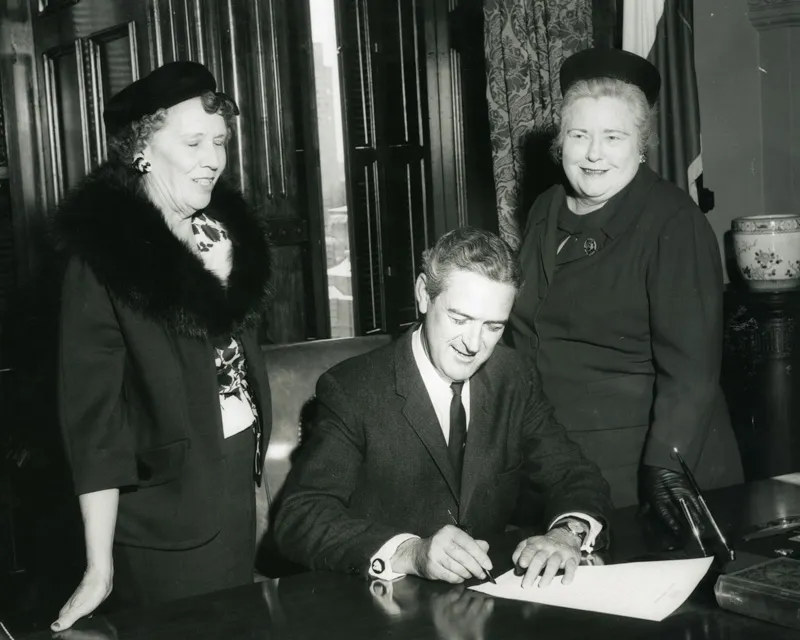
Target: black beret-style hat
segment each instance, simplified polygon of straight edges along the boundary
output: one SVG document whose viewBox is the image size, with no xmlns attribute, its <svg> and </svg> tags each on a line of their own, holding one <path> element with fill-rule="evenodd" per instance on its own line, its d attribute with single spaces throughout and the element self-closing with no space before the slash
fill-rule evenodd
<svg viewBox="0 0 800 640">
<path fill-rule="evenodd" d="M 635 85 L 642 90 L 649 104 L 653 106 L 657 101 L 661 84 L 661 77 L 656 67 L 641 56 L 620 49 L 604 48 L 590 48 L 575 53 L 563 62 L 560 73 L 560 83 L 562 95 L 577 81 L 604 77 L 617 79 Z"/>
<path fill-rule="evenodd" d="M 188 61 L 177 61 L 168 63 L 156 69 L 146 76 L 132 83 L 111 98 L 105 108 L 103 116 L 107 134 L 112 137 L 122 130 L 125 126 L 159 110 L 168 108 L 186 100 L 202 95 L 206 91 L 216 92 L 216 82 L 210 71 L 200 63 Z M 234 105 L 237 116 L 238 108 L 233 100 L 226 96 Z"/>
</svg>

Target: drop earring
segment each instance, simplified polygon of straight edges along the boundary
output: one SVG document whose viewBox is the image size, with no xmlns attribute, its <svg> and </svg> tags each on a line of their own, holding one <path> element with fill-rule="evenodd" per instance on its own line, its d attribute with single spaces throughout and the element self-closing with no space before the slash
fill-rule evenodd
<svg viewBox="0 0 800 640">
<path fill-rule="evenodd" d="M 145 174 L 150 172 L 151 164 L 142 157 L 144 156 L 137 156 L 134 160 L 132 164 L 134 170 L 140 174 Z"/>
</svg>

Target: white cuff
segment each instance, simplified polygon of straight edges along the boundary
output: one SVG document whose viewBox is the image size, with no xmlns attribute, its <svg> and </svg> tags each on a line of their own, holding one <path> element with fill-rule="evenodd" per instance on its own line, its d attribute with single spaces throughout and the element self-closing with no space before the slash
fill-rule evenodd
<svg viewBox="0 0 800 640">
<path fill-rule="evenodd" d="M 407 540 L 414 539 L 420 537 L 413 534 L 397 534 L 389 540 L 370 558 L 370 566 L 368 574 L 372 577 L 390 581 L 405 576 L 406 574 L 394 572 L 391 566 L 391 559 L 399 546 Z"/>
<path fill-rule="evenodd" d="M 581 551 L 592 553 L 594 549 L 594 545 L 597 537 L 603 529 L 602 524 L 594 518 L 583 513 L 575 512 L 569 512 L 561 515 L 554 519 L 549 525 L 548 530 L 552 529 L 555 524 L 566 518 L 571 517 L 582 520 L 588 524 L 590 529 L 581 547 Z"/>
</svg>

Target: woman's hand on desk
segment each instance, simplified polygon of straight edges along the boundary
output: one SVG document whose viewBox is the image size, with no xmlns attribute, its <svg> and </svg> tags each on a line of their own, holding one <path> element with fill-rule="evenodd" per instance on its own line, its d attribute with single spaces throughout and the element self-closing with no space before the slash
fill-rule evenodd
<svg viewBox="0 0 800 640">
<path fill-rule="evenodd" d="M 70 628 L 76 621 L 93 613 L 97 608 L 111 593 L 113 581 L 113 565 L 105 569 L 87 569 L 81 582 L 75 591 L 66 603 L 60 610 L 58 620 L 51 625 L 51 630 L 58 631 Z"/>
<path fill-rule="evenodd" d="M 556 528 L 543 535 L 530 537 L 519 543 L 512 556 L 517 572 L 524 571 L 522 586 L 529 587 L 533 585 L 537 577 L 541 574 L 539 587 L 547 587 L 559 571 L 563 569 L 562 584 L 568 584 L 572 582 L 577 567 L 581 559 L 580 540 L 562 529 Z"/>
</svg>

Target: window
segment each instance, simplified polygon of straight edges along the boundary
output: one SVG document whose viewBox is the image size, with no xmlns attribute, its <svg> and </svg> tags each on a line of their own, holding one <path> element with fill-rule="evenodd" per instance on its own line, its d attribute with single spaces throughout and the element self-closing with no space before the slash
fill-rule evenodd
<svg viewBox="0 0 800 640">
<path fill-rule="evenodd" d="M 423 249 L 429 244 L 431 221 L 430 156 L 423 4 L 420 0 L 306 0 L 293 6 L 293 53 L 296 57 L 293 97 L 298 154 L 299 192 L 307 194 L 308 218 L 320 220 L 316 247 L 325 252 L 325 259 L 318 267 L 326 284 L 331 337 L 398 331 L 417 320 L 414 285 Z"/>
<path fill-rule="evenodd" d="M 350 230 L 346 190 L 343 127 L 334 0 L 309 0 L 314 81 L 316 98 L 316 117 L 324 238 L 325 264 L 326 269 L 331 337 L 348 337 L 354 335 L 352 268 L 350 256 Z"/>
<path fill-rule="evenodd" d="M 416 0 L 342 0 L 339 4 L 347 153 L 356 300 L 356 324 L 360 333 L 395 332 L 416 321 L 417 314 L 414 296 L 414 284 L 422 252 L 428 244 L 431 213 L 428 120 L 426 82 L 423 3 Z"/>
</svg>

